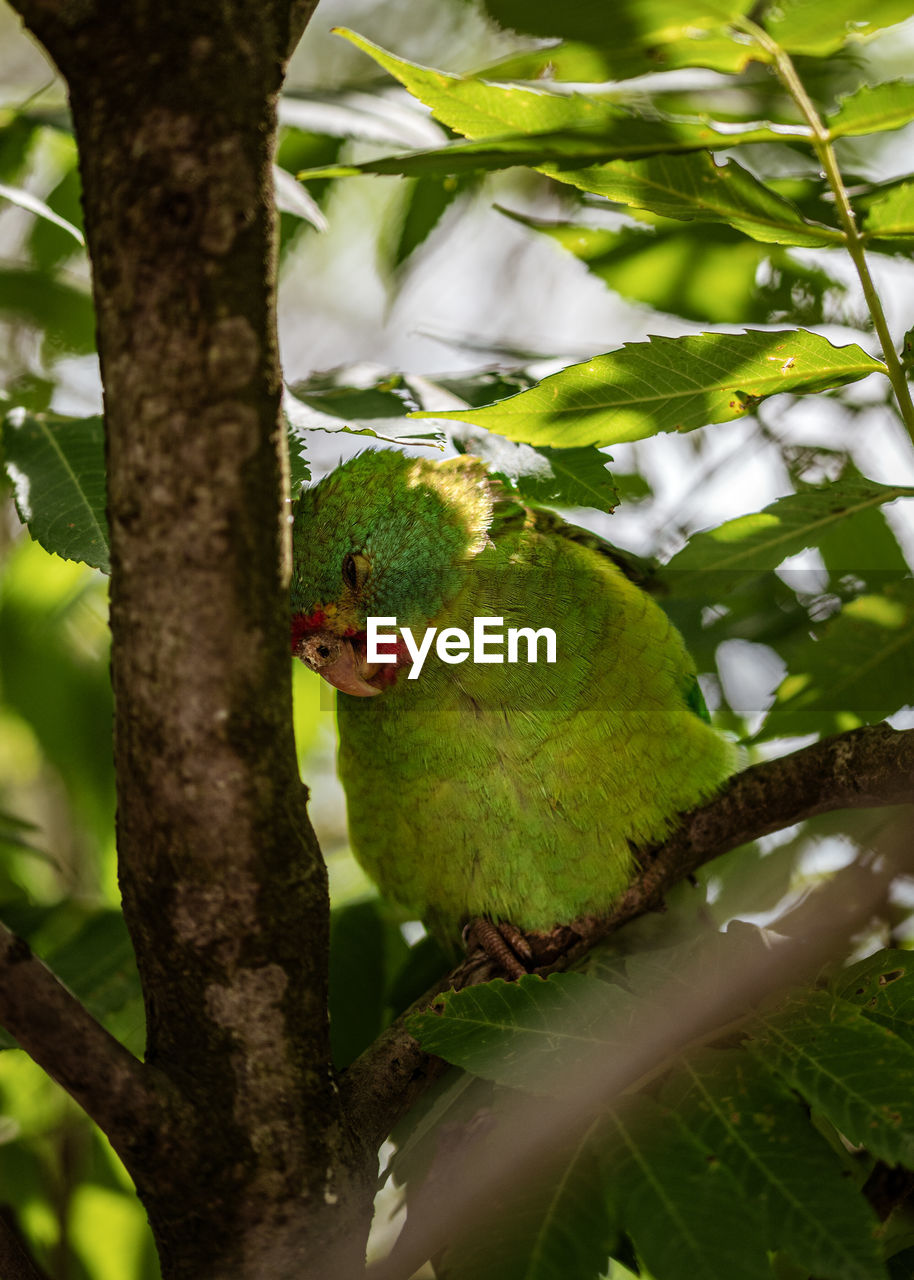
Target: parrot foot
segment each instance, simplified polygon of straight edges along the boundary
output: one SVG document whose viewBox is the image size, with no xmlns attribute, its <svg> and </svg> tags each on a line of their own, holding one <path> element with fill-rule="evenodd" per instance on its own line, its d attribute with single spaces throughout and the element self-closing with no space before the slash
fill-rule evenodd
<svg viewBox="0 0 914 1280">
<path fill-rule="evenodd" d="M 494 923 L 484 917 L 473 917 L 463 929 L 463 938 L 469 954 L 476 946 L 504 970 L 509 979 L 516 979 L 528 972 L 535 962 L 533 953 L 523 933 L 515 926 L 507 922 Z"/>
</svg>

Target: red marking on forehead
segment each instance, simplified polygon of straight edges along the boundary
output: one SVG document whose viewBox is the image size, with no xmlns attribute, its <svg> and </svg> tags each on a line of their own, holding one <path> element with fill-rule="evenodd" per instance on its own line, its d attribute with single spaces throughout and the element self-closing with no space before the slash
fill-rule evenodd
<svg viewBox="0 0 914 1280">
<path fill-rule="evenodd" d="M 322 609 L 317 609 L 311 615 L 298 614 L 291 617 L 291 647 L 294 654 L 300 640 L 304 635 L 320 629 L 325 623 L 325 615 Z"/>
</svg>

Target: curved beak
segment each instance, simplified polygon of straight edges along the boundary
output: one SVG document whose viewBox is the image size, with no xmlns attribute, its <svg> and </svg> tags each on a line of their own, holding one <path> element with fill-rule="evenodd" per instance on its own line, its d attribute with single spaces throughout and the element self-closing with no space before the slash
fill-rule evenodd
<svg viewBox="0 0 914 1280">
<path fill-rule="evenodd" d="M 339 690 L 354 696 L 366 697 L 375 696 L 383 691 L 368 683 L 380 667 L 375 663 L 368 663 L 363 655 L 358 653 L 349 639 L 341 637 L 328 630 L 319 630 L 303 636 L 297 645 L 294 652 L 306 665 Z"/>
</svg>

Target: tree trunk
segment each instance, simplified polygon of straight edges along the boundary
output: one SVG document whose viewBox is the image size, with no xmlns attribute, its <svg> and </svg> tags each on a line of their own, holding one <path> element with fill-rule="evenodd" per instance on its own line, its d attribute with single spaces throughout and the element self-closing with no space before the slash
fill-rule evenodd
<svg viewBox="0 0 914 1280">
<path fill-rule="evenodd" d="M 165 1105 L 161 1124 L 112 1134 L 151 1218 L 165 1277 L 297 1277 L 358 1272 L 369 1215 L 372 1168 L 346 1132 L 330 1062 L 327 1011 L 328 902 L 325 870 L 309 822 L 291 734 L 287 583 L 290 556 L 275 316 L 275 229 L 270 177 L 276 128 L 275 105 L 286 61 L 314 3 L 208 4 L 171 0 L 126 5 L 19 0 L 18 8 L 67 78 L 80 156 L 105 400 L 120 884 L 146 999 L 148 1038 L 146 1076 Z M 342 1249 L 330 1267 L 326 1251 Z"/>
</svg>

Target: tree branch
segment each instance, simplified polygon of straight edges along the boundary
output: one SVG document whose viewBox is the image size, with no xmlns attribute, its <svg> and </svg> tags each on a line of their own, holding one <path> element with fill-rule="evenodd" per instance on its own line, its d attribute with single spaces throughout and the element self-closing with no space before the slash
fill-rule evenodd
<svg viewBox="0 0 914 1280">
<path fill-rule="evenodd" d="M 108 0 L 13 0 L 66 76 L 78 147 L 105 406 L 119 884 L 145 998 L 148 1058 L 183 1102 L 181 1158 L 156 1136 L 127 1163 L 150 1217 L 166 1277 L 291 1275 L 322 1274 L 320 1252 L 341 1239 L 360 1260 L 359 1228 L 368 1229 L 374 1168 L 343 1121 L 331 1064 L 326 996 L 329 911 L 326 871 L 307 813 L 292 733 L 288 619 L 287 444 L 280 413 L 281 380 L 276 329 L 276 219 L 272 193 L 277 98 L 287 57 L 316 0 L 264 0 L 261 4 L 175 0 L 124 6 Z"/>
<path fill-rule="evenodd" d="M 149 1070 L 99 1024 L 91 1014 L 31 951 L 28 945 L 0 923 L 0 1022 L 17 1040 L 25 1051 L 78 1102 L 126 1159 L 157 1137 L 167 1113 Z"/>
<path fill-rule="evenodd" d="M 609 917 L 583 919 L 546 937 L 529 939 L 542 962 L 537 971 L 544 974 L 568 968 L 602 938 L 636 916 L 660 906 L 665 892 L 709 861 L 734 848 L 815 815 L 836 810 L 885 807 L 914 803 L 914 730 L 897 731 L 884 723 L 839 734 L 780 758 L 752 766 L 736 776 L 716 798 L 684 815 L 678 827 L 663 844 L 641 855 L 642 869 Z M 341 1086 L 348 1117 L 369 1138 L 379 1144 L 418 1096 L 447 1066 L 423 1052 L 403 1024 L 410 1013 L 426 1008 L 441 991 L 473 985 L 499 975 L 491 963 L 477 952 L 469 956 L 402 1015 L 346 1071 Z"/>
</svg>

